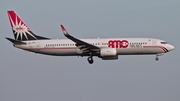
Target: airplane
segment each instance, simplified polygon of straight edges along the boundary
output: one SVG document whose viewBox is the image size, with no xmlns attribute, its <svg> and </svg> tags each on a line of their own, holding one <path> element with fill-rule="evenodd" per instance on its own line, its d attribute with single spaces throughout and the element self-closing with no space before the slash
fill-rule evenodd
<svg viewBox="0 0 180 101">
<path fill-rule="evenodd" d="M 75 37 L 69 34 L 63 25 L 60 25 L 61 28 L 64 35 L 67 39 L 52 39 L 45 37 L 39 36 L 33 33 L 31 30 L 24 22 L 16 13 L 16 12 L 12 10 L 8 10 L 10 11 L 7 11 L 10 22 L 14 36 L 14 39 L 10 38 L 5 38 L 14 44 L 13 45 L 13 46 L 20 49 L 32 52 L 46 55 L 59 56 L 81 56 L 81 57 L 85 56 L 89 57 L 87 59 L 90 64 L 94 63 L 93 57 L 95 56 L 100 58 L 103 60 L 117 60 L 119 55 L 156 55 L 155 60 L 157 61 L 159 60 L 158 56 L 160 56 L 173 50 L 174 46 L 162 40 L 154 38 L 101 38 L 81 39 L 75 38 Z"/>
</svg>

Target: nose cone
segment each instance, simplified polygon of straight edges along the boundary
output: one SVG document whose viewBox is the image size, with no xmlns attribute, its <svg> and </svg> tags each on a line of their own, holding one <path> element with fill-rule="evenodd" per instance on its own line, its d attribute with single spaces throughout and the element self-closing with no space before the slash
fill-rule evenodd
<svg viewBox="0 0 180 101">
<path fill-rule="evenodd" d="M 173 45 L 169 45 L 168 47 L 170 52 L 171 51 L 175 48 L 174 47 Z"/>
</svg>

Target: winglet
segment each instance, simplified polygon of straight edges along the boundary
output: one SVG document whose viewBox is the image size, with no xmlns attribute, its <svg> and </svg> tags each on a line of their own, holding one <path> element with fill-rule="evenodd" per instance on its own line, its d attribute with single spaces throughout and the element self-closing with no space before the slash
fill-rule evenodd
<svg viewBox="0 0 180 101">
<path fill-rule="evenodd" d="M 63 25 L 60 25 L 63 33 L 66 35 L 68 35 L 68 33 L 64 27 Z"/>
</svg>

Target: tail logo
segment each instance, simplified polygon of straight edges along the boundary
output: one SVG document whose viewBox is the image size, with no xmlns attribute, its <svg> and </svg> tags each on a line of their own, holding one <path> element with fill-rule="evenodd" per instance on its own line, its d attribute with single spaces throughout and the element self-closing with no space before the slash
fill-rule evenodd
<svg viewBox="0 0 180 101">
<path fill-rule="evenodd" d="M 17 28 L 15 29 L 17 30 L 23 30 L 23 28 L 21 27 Z"/>
<path fill-rule="evenodd" d="M 14 35 L 16 40 L 25 40 L 23 39 L 29 40 L 28 37 L 29 36 L 34 37 L 32 38 L 37 39 L 31 32 L 30 30 L 22 20 L 15 14 L 10 13 L 8 14 L 10 21 L 13 31 Z"/>
</svg>

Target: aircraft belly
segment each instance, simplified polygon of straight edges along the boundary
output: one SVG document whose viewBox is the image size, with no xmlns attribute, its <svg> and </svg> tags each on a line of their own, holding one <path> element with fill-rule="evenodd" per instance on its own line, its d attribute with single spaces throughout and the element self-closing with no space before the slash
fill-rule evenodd
<svg viewBox="0 0 180 101">
<path fill-rule="evenodd" d="M 68 56 L 79 55 L 79 53 L 77 49 L 62 49 L 64 50 L 60 49 L 54 49 L 52 50 L 37 50 L 37 53 L 45 54 L 50 55 L 65 56 Z"/>
</svg>

